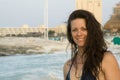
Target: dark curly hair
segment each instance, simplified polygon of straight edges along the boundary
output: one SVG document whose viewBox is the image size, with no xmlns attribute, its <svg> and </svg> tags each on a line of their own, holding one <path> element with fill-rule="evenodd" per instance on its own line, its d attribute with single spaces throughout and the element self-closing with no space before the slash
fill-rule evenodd
<svg viewBox="0 0 120 80">
<path fill-rule="evenodd" d="M 92 13 L 88 11 L 84 10 L 77 10 L 73 11 L 69 17 L 67 25 L 67 36 L 68 40 L 71 45 L 72 51 L 72 57 L 71 59 L 74 64 L 76 65 L 78 65 L 74 63 L 76 63 L 76 58 L 78 51 L 77 45 L 74 41 L 72 37 L 71 30 L 71 21 L 77 19 L 77 18 L 81 18 L 85 19 L 86 23 L 87 33 L 88 31 L 87 37 L 84 48 L 84 51 L 82 56 L 86 57 L 85 58 L 85 60 L 83 68 L 83 73 L 88 73 L 90 71 L 92 74 L 93 75 L 97 78 L 98 78 L 99 70 L 101 70 L 101 63 L 103 59 L 103 57 L 104 55 L 107 50 L 107 46 L 104 40 L 103 33 L 101 29 L 101 24 L 97 21 Z"/>
</svg>

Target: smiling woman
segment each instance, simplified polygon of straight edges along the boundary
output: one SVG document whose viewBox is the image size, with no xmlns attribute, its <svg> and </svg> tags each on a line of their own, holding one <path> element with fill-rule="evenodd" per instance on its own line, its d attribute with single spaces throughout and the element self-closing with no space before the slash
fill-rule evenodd
<svg viewBox="0 0 120 80">
<path fill-rule="evenodd" d="M 64 65 L 64 70 L 63 68 L 64 76 L 64 80 L 120 80 L 120 71 L 119 66 L 116 59 L 115 58 L 112 53 L 113 52 L 108 51 L 107 48 L 105 41 L 103 37 L 103 33 L 102 32 L 100 23 L 96 20 L 93 14 L 88 11 L 84 10 L 75 10 L 70 16 L 68 20 L 67 29 L 67 34 L 68 40 L 71 45 L 72 56 L 70 60 L 67 61 Z"/>
</svg>

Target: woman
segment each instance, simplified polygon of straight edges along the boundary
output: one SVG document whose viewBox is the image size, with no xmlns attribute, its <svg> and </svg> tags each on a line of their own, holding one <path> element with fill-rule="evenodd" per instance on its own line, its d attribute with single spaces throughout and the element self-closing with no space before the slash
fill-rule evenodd
<svg viewBox="0 0 120 80">
<path fill-rule="evenodd" d="M 64 76 L 64 80 L 120 80 L 120 71 L 119 66 L 115 58 L 111 52 L 109 51 L 107 51 L 107 47 L 103 37 L 103 34 L 101 30 L 101 26 L 97 20 L 95 18 L 92 13 L 89 12 L 84 10 L 75 10 L 70 16 L 68 20 L 67 29 L 67 33 L 68 41 L 70 42 L 71 46 L 72 55 L 71 59 L 67 61 L 64 65 L 64 70 L 63 68 Z"/>
</svg>

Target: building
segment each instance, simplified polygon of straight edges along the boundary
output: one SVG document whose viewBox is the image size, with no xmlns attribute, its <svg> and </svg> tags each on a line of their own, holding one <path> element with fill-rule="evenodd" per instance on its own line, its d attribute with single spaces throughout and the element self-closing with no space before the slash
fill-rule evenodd
<svg viewBox="0 0 120 80">
<path fill-rule="evenodd" d="M 55 31 L 55 33 L 59 34 L 64 33 L 62 34 L 66 34 L 66 25 L 64 23 L 63 25 L 55 26 L 57 27 L 52 27 L 47 30 L 51 31 L 49 30 L 54 31 Z"/>
<path fill-rule="evenodd" d="M 112 14 L 110 19 L 105 23 L 104 28 L 105 29 L 111 32 L 116 32 L 120 31 L 120 3 L 116 4 L 116 5 L 113 10 L 113 14 Z"/>
<path fill-rule="evenodd" d="M 44 37 L 47 37 L 45 36 L 46 32 L 46 27 L 43 25 L 42 25 L 35 27 L 29 27 L 29 25 L 25 25 L 27 24 L 24 25 L 20 27 L 10 27 L 0 28 L 0 36 L 5 36 L 9 35 L 10 36 L 14 35 L 15 36 L 20 35 L 24 35 L 32 33 L 38 33 L 43 34 Z M 60 33 L 66 34 L 66 25 L 59 25 L 59 26 L 48 28 L 48 31 L 52 30 L 53 31 L 57 34 L 62 34 Z"/>
<path fill-rule="evenodd" d="M 82 9 L 87 10 L 93 13 L 98 21 L 101 23 L 102 23 L 102 0 L 76 0 L 76 9 Z"/>
<path fill-rule="evenodd" d="M 23 35 L 28 34 L 26 33 L 30 33 L 37 32 L 35 33 L 39 32 L 37 33 L 41 32 L 39 33 L 45 33 L 43 32 L 45 28 L 41 27 L 33 28 L 35 27 L 29 27 L 28 25 L 24 25 L 21 27 L 12 27 L 0 28 L 0 36 L 5 36 L 10 35 L 8 36 L 15 35 L 16 36 L 20 34 Z"/>
</svg>

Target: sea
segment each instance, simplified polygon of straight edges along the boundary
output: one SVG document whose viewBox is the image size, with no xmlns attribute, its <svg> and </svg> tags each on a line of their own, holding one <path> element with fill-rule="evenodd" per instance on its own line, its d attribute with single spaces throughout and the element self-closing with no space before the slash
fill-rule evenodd
<svg viewBox="0 0 120 80">
<path fill-rule="evenodd" d="M 42 54 L 38 54 L 34 55 L 36 54 L 26 55 L 20 55 L 8 56 L 0 57 L 0 80 L 63 80 L 63 66 L 66 61 L 70 58 L 71 58 L 71 56 L 70 51 L 59 51 L 54 53 L 48 54 L 49 53 Z M 111 51 L 113 51 L 113 53 L 115 56 L 120 66 L 120 51 L 118 47 L 115 47 L 113 44 L 113 48 L 110 48 Z"/>
<path fill-rule="evenodd" d="M 63 66 L 66 60 L 70 58 L 70 54 L 68 52 L 64 51 L 60 51 L 52 54 L 49 54 L 45 53 L 47 54 L 27 55 L 20 55 L 10 56 L 0 57 L 0 80 L 63 80 Z"/>
</svg>

